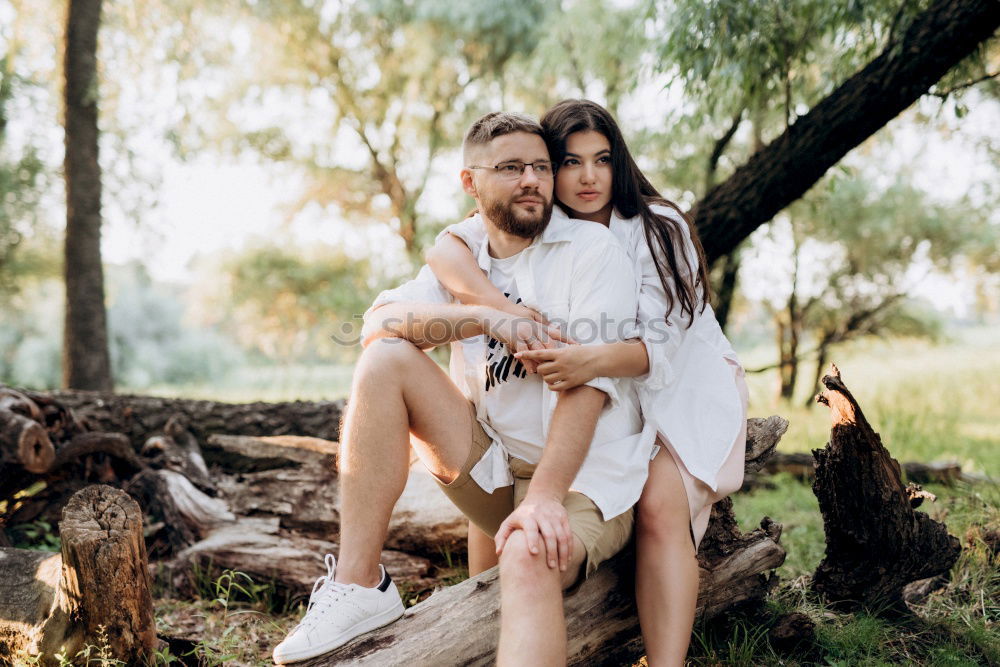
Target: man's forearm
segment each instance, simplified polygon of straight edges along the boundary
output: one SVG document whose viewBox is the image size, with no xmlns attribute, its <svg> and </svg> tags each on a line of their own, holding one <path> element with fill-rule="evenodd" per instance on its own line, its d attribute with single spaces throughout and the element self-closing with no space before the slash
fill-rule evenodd
<svg viewBox="0 0 1000 667">
<path fill-rule="evenodd" d="M 370 334 L 364 342 L 365 345 L 379 338 L 393 337 L 404 339 L 423 349 L 434 347 L 455 341 L 484 334 L 484 311 L 482 307 L 456 304 L 441 304 L 391 303 L 375 309 L 370 316 L 378 319 Z"/>
<path fill-rule="evenodd" d="M 560 393 L 553 415 L 544 452 L 530 483 L 527 495 L 550 497 L 562 502 L 590 448 L 597 422 L 607 396 L 603 391 L 584 385 Z"/>
</svg>

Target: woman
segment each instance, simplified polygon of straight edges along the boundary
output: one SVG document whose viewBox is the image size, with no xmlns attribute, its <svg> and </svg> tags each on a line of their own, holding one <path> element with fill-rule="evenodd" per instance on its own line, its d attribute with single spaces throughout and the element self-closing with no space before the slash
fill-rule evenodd
<svg viewBox="0 0 1000 667">
<path fill-rule="evenodd" d="M 585 100 L 566 100 L 552 107 L 541 120 L 556 171 L 554 214 L 605 224 L 620 239 L 633 260 L 640 285 L 637 339 L 605 345 L 576 345 L 519 352 L 515 356 L 533 366 L 553 391 L 565 391 L 598 376 L 636 376 L 651 459 L 649 477 L 638 505 L 636 597 L 649 665 L 683 665 L 693 624 L 698 584 L 696 550 L 707 526 L 711 505 L 742 485 L 747 398 L 742 368 L 709 307 L 707 270 L 696 232 L 676 206 L 663 199 L 638 169 L 613 118 L 603 107 Z M 461 223 L 439 238 L 426 260 L 444 286 L 462 301 L 494 306 L 522 316 L 538 317 L 537 313 L 509 302 L 479 269 L 473 257 L 486 238 L 482 229 Z M 470 525 L 470 574 L 475 574 L 497 563 L 492 538 Z"/>
</svg>

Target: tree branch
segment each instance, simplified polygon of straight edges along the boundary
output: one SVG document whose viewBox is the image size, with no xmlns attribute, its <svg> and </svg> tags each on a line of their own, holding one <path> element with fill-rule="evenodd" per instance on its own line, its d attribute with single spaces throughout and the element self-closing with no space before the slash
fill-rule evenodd
<svg viewBox="0 0 1000 667">
<path fill-rule="evenodd" d="M 949 70 L 970 54 L 1000 26 L 1000 3 L 996 0 L 936 0 L 908 26 L 899 43 L 887 49 L 816 105 L 776 139 L 753 155 L 725 181 L 716 186 L 701 199 L 692 211 L 709 263 L 729 252 L 758 227 L 801 196 L 847 153 L 875 133 L 925 93 Z"/>
<path fill-rule="evenodd" d="M 930 94 L 943 100 L 956 92 L 976 85 L 983 82 L 1000 77 L 1000 71 L 989 74 L 987 74 L 974 80 L 962 83 L 944 91 L 931 91 Z"/>
</svg>

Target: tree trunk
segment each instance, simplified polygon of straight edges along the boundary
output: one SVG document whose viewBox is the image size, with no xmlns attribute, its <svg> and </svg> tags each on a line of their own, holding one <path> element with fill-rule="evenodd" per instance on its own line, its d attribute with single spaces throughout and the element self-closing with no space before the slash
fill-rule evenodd
<svg viewBox="0 0 1000 667">
<path fill-rule="evenodd" d="M 140 664 L 155 648 L 156 636 L 140 510 L 137 504 L 124 493 L 111 487 L 94 485 L 75 494 L 64 510 L 60 528 L 62 555 L 42 554 L 14 549 L 0 549 L 0 558 L 5 576 L 0 581 L 0 659 L 44 654 L 45 664 L 56 664 L 55 653 L 62 651 L 72 660 L 85 645 L 107 648 L 110 657 L 131 664 Z"/>
<path fill-rule="evenodd" d="M 58 391 L 47 394 L 26 393 L 32 397 L 47 398 L 69 408 L 91 429 L 126 434 L 138 450 L 153 433 L 165 431 L 168 420 L 177 415 L 183 418 L 185 426 L 199 442 L 205 443 L 211 434 L 223 434 L 257 436 L 293 435 L 310 436 L 333 441 L 339 440 L 339 423 L 346 401 L 285 402 L 269 403 L 260 402 L 239 404 L 202 400 L 179 399 L 91 392 Z"/>
<path fill-rule="evenodd" d="M 714 188 L 701 200 L 692 211 L 709 263 L 729 253 L 754 230 L 801 196 L 846 154 L 876 132 L 913 103 L 949 70 L 969 55 L 1000 26 L 1000 3 L 996 0 L 936 0 L 915 19 L 898 41 L 891 44 L 881 54 L 816 105 L 769 145 L 757 152 L 729 178 Z"/>
<path fill-rule="evenodd" d="M 733 302 L 736 294 L 739 270 L 741 263 L 741 257 L 740 248 L 738 247 L 726 256 L 716 293 L 716 300 L 715 314 L 721 328 L 725 331 Z"/>
<path fill-rule="evenodd" d="M 816 372 L 812 386 L 812 391 L 821 391 L 822 387 L 821 383 L 823 375 L 827 365 L 828 355 L 830 346 L 827 340 L 827 335 L 823 334 L 817 349 Z M 815 395 L 811 395 L 806 401 L 806 408 L 811 407 L 816 404 Z"/>
<path fill-rule="evenodd" d="M 65 172 L 67 211 L 64 263 L 66 294 L 63 361 L 63 383 L 67 388 L 110 391 L 113 387 L 109 354 L 100 241 L 101 229 L 101 175 L 98 157 L 97 39 L 101 13 L 101 0 L 69 0 L 65 49 Z"/>
<path fill-rule="evenodd" d="M 843 383 L 836 367 L 831 364 L 831 371 L 821 379 L 826 389 L 816 399 L 830 408 L 832 423 L 831 440 L 825 449 L 812 451 L 817 462 L 814 488 L 824 520 L 826 552 L 813 577 L 812 588 L 831 601 L 880 607 L 892 610 L 905 609 L 902 596 L 904 587 L 911 582 L 947 573 L 958 558 L 961 548 L 958 539 L 948 534 L 946 526 L 913 509 L 924 497 L 917 488 L 903 486 L 898 462 L 893 459 L 863 415 L 859 405 Z"/>
<path fill-rule="evenodd" d="M 797 377 L 798 363 L 798 346 L 799 338 L 798 325 L 793 320 L 797 315 L 794 310 L 794 296 L 790 301 L 786 310 L 778 314 L 776 320 L 776 332 L 779 351 L 779 398 L 789 401 L 793 396 Z"/>
</svg>

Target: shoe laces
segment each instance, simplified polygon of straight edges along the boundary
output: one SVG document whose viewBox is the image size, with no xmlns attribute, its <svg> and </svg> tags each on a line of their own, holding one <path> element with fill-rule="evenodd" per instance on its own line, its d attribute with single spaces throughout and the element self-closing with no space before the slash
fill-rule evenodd
<svg viewBox="0 0 1000 667">
<path fill-rule="evenodd" d="M 351 591 L 352 585 L 334 582 L 334 574 L 336 566 L 336 558 L 328 552 L 323 559 L 327 569 L 327 574 L 319 577 L 314 583 L 305 615 L 296 628 L 308 628 L 317 620 L 328 607 Z M 311 613 L 315 608 L 316 614 Z"/>
</svg>

